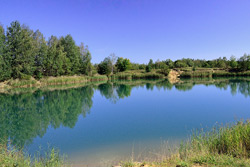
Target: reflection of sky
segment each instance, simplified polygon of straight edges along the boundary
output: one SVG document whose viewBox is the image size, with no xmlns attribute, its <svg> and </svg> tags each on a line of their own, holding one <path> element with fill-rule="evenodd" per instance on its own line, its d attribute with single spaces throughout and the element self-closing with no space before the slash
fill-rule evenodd
<svg viewBox="0 0 250 167">
<path fill-rule="evenodd" d="M 37 150 L 39 145 L 47 148 L 47 143 L 60 149 L 62 153 L 66 153 L 70 157 L 77 152 L 78 157 L 73 157 L 76 159 L 82 156 L 92 158 L 98 153 L 99 158 L 109 153 L 111 157 L 127 154 L 131 153 L 132 144 L 141 143 L 143 147 L 153 147 L 160 143 L 161 140 L 179 141 L 186 138 L 190 134 L 192 129 L 210 127 L 216 125 L 216 123 L 223 123 L 232 122 L 236 119 L 247 119 L 250 115 L 249 110 L 250 106 L 249 99 L 240 93 L 232 95 L 229 89 L 219 89 L 213 86 L 196 85 L 192 90 L 186 91 L 180 91 L 174 88 L 170 90 L 159 89 L 155 87 L 153 91 L 147 90 L 145 86 L 142 88 L 133 88 L 131 94 L 128 98 L 120 99 L 115 105 L 101 95 L 99 91 L 95 91 L 91 113 L 84 118 L 80 115 L 77 123 L 73 129 L 62 127 L 55 130 L 51 128 L 47 130 L 47 132 L 42 139 L 36 138 L 31 146 L 29 147 L 30 151 Z"/>
</svg>

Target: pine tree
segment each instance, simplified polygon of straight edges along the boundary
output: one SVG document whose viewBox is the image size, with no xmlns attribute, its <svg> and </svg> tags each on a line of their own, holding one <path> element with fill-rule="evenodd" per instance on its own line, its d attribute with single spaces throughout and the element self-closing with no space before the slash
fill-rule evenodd
<svg viewBox="0 0 250 167">
<path fill-rule="evenodd" d="M 3 81 L 10 78 L 11 76 L 11 71 L 10 64 L 8 60 L 7 58 L 6 60 L 5 47 L 5 39 L 6 39 L 3 27 L 0 24 L 0 81 Z"/>
<path fill-rule="evenodd" d="M 33 32 L 27 27 L 23 26 L 21 27 L 20 23 L 17 21 L 13 21 L 15 22 L 12 22 L 10 27 L 8 27 L 7 32 L 6 51 L 7 49 L 6 55 L 11 61 L 12 72 L 12 76 L 14 79 L 19 78 L 24 79 L 28 78 L 33 75 L 34 69 L 35 69 L 34 64 L 34 58 L 35 60 L 34 52 L 34 48 L 32 36 Z"/>
<path fill-rule="evenodd" d="M 45 38 L 44 38 L 42 33 L 38 30 L 33 34 L 34 45 L 35 49 L 35 71 L 34 73 L 35 77 L 40 79 L 42 76 L 44 72 L 45 68 L 45 59 L 47 56 L 47 48 L 48 50 L 46 43 Z"/>
</svg>

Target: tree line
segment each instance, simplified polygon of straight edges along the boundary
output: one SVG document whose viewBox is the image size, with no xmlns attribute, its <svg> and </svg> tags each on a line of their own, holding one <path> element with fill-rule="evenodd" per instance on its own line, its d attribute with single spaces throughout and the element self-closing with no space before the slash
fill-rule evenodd
<svg viewBox="0 0 250 167">
<path fill-rule="evenodd" d="M 145 70 L 145 72 L 151 72 L 152 69 L 160 69 L 160 72 L 167 75 L 170 69 L 192 67 L 194 71 L 197 68 L 218 68 L 231 70 L 235 72 L 250 70 L 250 55 L 245 54 L 238 59 L 235 56 L 231 56 L 229 60 L 225 57 L 212 60 L 207 60 L 183 58 L 179 60 L 173 61 L 169 59 L 161 61 L 157 60 L 155 63 L 151 58 L 148 64 L 131 63 L 129 59 L 115 56 L 114 53 L 107 57 L 101 62 L 98 64 L 91 64 L 91 54 L 87 46 L 82 43 L 78 46 L 70 34 L 63 37 L 57 37 L 52 35 L 47 41 L 43 35 L 39 30 L 33 31 L 27 25 L 22 25 L 17 21 L 13 21 L 6 30 L 0 24 L 0 81 L 11 79 L 28 79 L 32 77 L 39 79 L 45 76 L 79 75 L 93 75 L 97 73 L 104 75 L 108 75 L 129 70 Z"/>
<path fill-rule="evenodd" d="M 18 21 L 15 21 L 10 24 L 5 33 L 3 26 L 0 26 L 0 81 L 6 80 L 11 78 L 16 79 L 26 79 L 32 76 L 39 79 L 45 76 L 77 75 L 81 74 L 90 75 L 92 66 L 91 63 L 91 55 L 88 49 L 89 48 L 82 43 L 78 47 L 71 35 L 67 35 L 64 37 L 56 38 L 58 37 L 52 35 L 47 42 L 42 33 L 38 30 L 34 31 L 25 25 L 21 25 Z"/>
</svg>

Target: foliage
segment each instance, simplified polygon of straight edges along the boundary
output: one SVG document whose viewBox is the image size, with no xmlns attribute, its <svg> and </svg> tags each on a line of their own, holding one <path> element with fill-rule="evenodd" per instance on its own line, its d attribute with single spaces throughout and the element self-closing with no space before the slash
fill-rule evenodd
<svg viewBox="0 0 250 167">
<path fill-rule="evenodd" d="M 111 74 L 112 70 L 112 63 L 110 59 L 110 57 L 109 59 L 108 57 L 104 59 L 98 66 L 98 73 L 102 75 L 107 75 Z"/>
<path fill-rule="evenodd" d="M 7 60 L 10 60 L 10 62 L 12 69 L 12 76 L 14 79 L 17 78 L 22 78 L 28 75 L 32 76 L 35 69 L 34 64 L 35 57 L 34 54 L 34 49 L 32 35 L 33 31 L 31 30 L 27 27 L 23 26 L 21 27 L 20 23 L 17 21 L 11 23 L 11 26 L 7 28 L 6 43 L 6 52 Z"/>
<path fill-rule="evenodd" d="M 151 71 L 153 67 L 153 60 L 151 58 L 148 64 L 145 69 L 147 73 L 148 72 L 152 72 Z"/>
<path fill-rule="evenodd" d="M 147 65 L 145 70 L 147 71 L 145 72 L 151 72 L 152 68 L 150 65 Z"/>
<path fill-rule="evenodd" d="M 125 59 L 121 57 L 120 56 L 117 60 L 116 65 L 118 72 L 122 72 L 127 70 L 131 68 L 131 65 L 130 60 L 125 58 Z"/>
<path fill-rule="evenodd" d="M 3 81 L 9 79 L 11 76 L 10 60 L 6 58 L 6 45 L 5 41 L 6 37 L 5 36 L 3 27 L 0 24 L 0 81 Z"/>
<path fill-rule="evenodd" d="M 44 70 L 45 70 L 45 66 L 44 65 L 48 49 L 45 39 L 43 36 L 43 35 L 38 29 L 33 35 L 34 44 L 35 50 L 35 67 L 34 76 L 39 79 L 42 78 Z"/>
<path fill-rule="evenodd" d="M 52 76 L 71 75 L 80 74 L 91 75 L 92 73 L 91 55 L 87 47 L 82 44 L 78 47 L 71 35 L 67 35 L 59 39 L 55 36 L 51 36 L 47 42 L 39 30 L 34 31 L 29 29 L 26 25 L 21 25 L 18 21 L 14 21 L 7 29 L 6 34 L 2 26 L 0 26 L 0 82 L 11 78 L 16 79 L 26 79 L 32 77 L 40 79 L 44 76 Z"/>
<path fill-rule="evenodd" d="M 91 54 L 88 48 L 88 46 L 84 46 L 83 42 L 82 44 L 81 42 L 80 49 L 80 57 L 81 61 L 80 61 L 81 63 L 80 68 L 80 72 L 86 75 L 92 75 L 93 73 L 93 67 L 91 63 Z"/>
</svg>

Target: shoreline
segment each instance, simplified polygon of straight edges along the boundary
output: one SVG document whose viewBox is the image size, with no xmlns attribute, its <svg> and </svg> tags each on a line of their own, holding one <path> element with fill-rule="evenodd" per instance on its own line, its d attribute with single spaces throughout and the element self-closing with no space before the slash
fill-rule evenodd
<svg viewBox="0 0 250 167">
<path fill-rule="evenodd" d="M 16 80 L 11 79 L 0 83 L 0 93 L 7 93 L 15 89 L 41 89 L 49 87 L 69 87 L 67 88 L 83 86 L 94 83 L 112 81 L 110 82 L 119 81 L 134 81 L 139 80 L 162 79 L 167 79 L 170 83 L 174 84 L 179 83 L 186 79 L 207 79 L 205 78 L 212 79 L 232 77 L 235 78 L 250 77 L 250 71 L 238 73 L 232 72 L 227 72 L 220 70 L 216 72 L 211 69 L 204 69 L 196 71 L 188 72 L 182 69 L 172 69 L 167 76 L 161 74 L 156 72 L 158 71 L 148 73 L 144 73 L 136 71 L 129 71 L 125 73 L 119 73 L 107 76 L 105 75 L 86 76 L 82 75 L 53 77 L 45 77 L 39 80 L 32 78 L 26 80 L 14 79 Z"/>
</svg>

